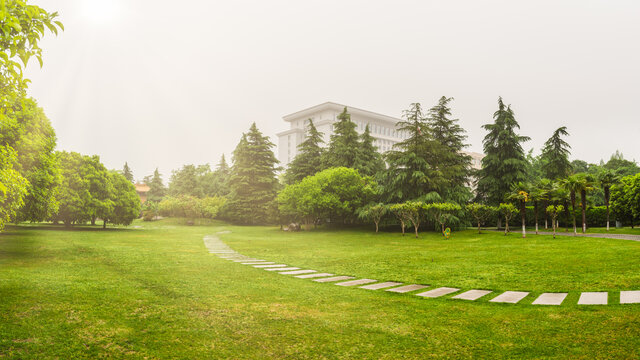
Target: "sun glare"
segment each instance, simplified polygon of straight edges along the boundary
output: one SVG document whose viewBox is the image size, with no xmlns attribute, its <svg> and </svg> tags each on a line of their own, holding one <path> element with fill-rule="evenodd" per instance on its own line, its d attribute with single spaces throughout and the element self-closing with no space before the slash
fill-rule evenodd
<svg viewBox="0 0 640 360">
<path fill-rule="evenodd" d="M 116 21 L 120 13 L 120 2 L 115 0 L 82 0 L 82 13 L 85 20 L 93 24 L 102 25 Z"/>
</svg>

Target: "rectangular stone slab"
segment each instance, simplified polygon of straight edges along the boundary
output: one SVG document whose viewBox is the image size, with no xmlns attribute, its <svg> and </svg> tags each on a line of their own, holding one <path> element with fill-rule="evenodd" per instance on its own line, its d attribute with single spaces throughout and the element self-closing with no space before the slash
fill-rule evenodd
<svg viewBox="0 0 640 360">
<path fill-rule="evenodd" d="M 564 301 L 568 294 L 566 293 L 544 293 L 534 300 L 532 304 L 535 305 L 561 305 L 563 301 Z"/>
<path fill-rule="evenodd" d="M 335 274 L 327 273 L 313 273 L 315 274 L 311 274 L 295 276 L 296 278 L 300 278 L 305 279 L 310 278 L 327 277 L 332 276 Z"/>
<path fill-rule="evenodd" d="M 389 289 L 385 291 L 400 293 L 404 293 L 421 289 L 429 287 L 424 285 L 413 284 L 411 285 L 407 285 L 395 288 Z"/>
<path fill-rule="evenodd" d="M 580 305 L 606 305 L 608 302 L 608 292 L 583 292 L 580 296 L 578 303 Z"/>
<path fill-rule="evenodd" d="M 274 264 L 272 265 L 253 265 L 253 267 L 258 268 L 273 268 L 282 267 L 286 267 L 289 265 L 283 264 Z"/>
<path fill-rule="evenodd" d="M 377 280 L 371 279 L 361 279 L 357 280 L 353 280 L 344 282 L 341 282 L 334 285 L 343 286 L 350 286 L 361 285 L 370 283 L 375 282 L 377 282 Z"/>
<path fill-rule="evenodd" d="M 457 295 L 452 297 L 452 299 L 458 299 L 474 301 L 492 292 L 493 291 L 485 290 L 479 290 L 473 289 L 475 290 L 470 290 Z"/>
<path fill-rule="evenodd" d="M 271 271 L 283 271 L 294 270 L 298 270 L 301 268 L 297 267 L 285 267 L 283 268 L 279 267 L 277 268 L 264 268 L 264 270 Z"/>
<path fill-rule="evenodd" d="M 295 275 L 311 273 L 315 273 L 317 271 L 313 270 L 297 270 L 293 271 L 288 271 L 280 272 L 280 274 L 291 275 Z"/>
<path fill-rule="evenodd" d="M 490 300 L 490 302 L 503 303 L 516 303 L 523 299 L 524 298 L 530 293 L 528 292 L 511 291 L 507 291 Z"/>
<path fill-rule="evenodd" d="M 445 287 L 442 287 L 420 293 L 414 295 L 424 297 L 435 298 L 449 294 L 459 291 L 461 289 Z"/>
<path fill-rule="evenodd" d="M 371 290 L 376 290 L 390 287 L 400 285 L 403 283 L 395 282 L 383 282 L 381 283 L 374 284 L 362 286 L 359 288 Z"/>
<path fill-rule="evenodd" d="M 348 276 L 336 276 L 334 277 L 333 277 L 318 279 L 313 280 L 313 281 L 318 282 L 331 282 L 345 280 L 354 279 L 354 277 Z"/>
<path fill-rule="evenodd" d="M 257 262 L 262 262 L 266 260 L 254 259 L 241 259 L 239 260 L 232 260 L 235 262 L 248 262 L 252 261 Z"/>
<path fill-rule="evenodd" d="M 275 262 L 243 262 L 240 264 L 247 265 L 260 265 L 275 264 Z"/>
<path fill-rule="evenodd" d="M 640 303 L 640 291 L 621 291 L 620 294 L 620 303 L 623 304 Z"/>
</svg>

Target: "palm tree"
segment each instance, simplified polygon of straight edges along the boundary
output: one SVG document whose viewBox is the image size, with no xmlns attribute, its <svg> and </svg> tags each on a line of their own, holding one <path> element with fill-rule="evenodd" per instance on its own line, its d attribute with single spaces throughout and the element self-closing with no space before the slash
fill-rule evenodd
<svg viewBox="0 0 640 360">
<path fill-rule="evenodd" d="M 561 186 L 567 191 L 569 192 L 572 209 L 572 215 L 574 235 L 578 234 L 577 233 L 576 220 L 575 216 L 576 198 L 576 193 L 581 192 L 583 185 L 582 180 L 580 174 L 575 174 L 560 180 Z"/>
<path fill-rule="evenodd" d="M 526 236 L 526 202 L 529 201 L 529 193 L 526 191 L 529 189 L 529 185 L 523 182 L 517 182 L 512 184 L 510 193 L 507 196 L 508 199 L 517 202 L 519 205 L 522 221 L 522 237 L 525 238 Z"/>
<path fill-rule="evenodd" d="M 606 231 L 609 231 L 610 227 L 610 190 L 612 185 L 616 184 L 619 180 L 619 175 L 615 171 L 607 169 L 603 169 L 598 175 L 598 183 L 602 188 L 604 192 L 604 196 L 605 204 L 607 211 L 607 222 Z"/>
<path fill-rule="evenodd" d="M 545 215 L 545 229 L 548 229 L 548 214 L 546 210 L 549 205 L 549 201 L 550 201 L 553 194 L 555 185 L 553 181 L 549 179 L 540 179 L 535 187 L 537 191 L 535 192 L 538 194 L 533 194 L 534 200 L 534 206 L 536 205 L 535 198 L 538 197 L 538 200 L 542 202 L 543 207 Z"/>
<path fill-rule="evenodd" d="M 586 195 L 588 191 L 592 191 L 594 188 L 594 181 L 591 175 L 585 174 L 580 174 L 580 182 L 581 186 L 580 189 L 581 201 L 582 223 L 582 233 L 584 234 L 586 231 L 586 212 L 587 200 Z"/>
<path fill-rule="evenodd" d="M 544 205 L 543 208 L 546 214 L 546 207 L 549 196 L 549 190 L 546 188 L 551 186 L 551 181 L 547 179 L 542 179 L 538 182 L 530 186 L 529 200 L 533 202 L 534 210 L 535 222 L 535 226 L 536 236 L 539 232 L 538 219 L 538 206 L 541 201 Z M 547 225 L 546 222 L 547 216 L 545 216 L 545 229 Z"/>
</svg>

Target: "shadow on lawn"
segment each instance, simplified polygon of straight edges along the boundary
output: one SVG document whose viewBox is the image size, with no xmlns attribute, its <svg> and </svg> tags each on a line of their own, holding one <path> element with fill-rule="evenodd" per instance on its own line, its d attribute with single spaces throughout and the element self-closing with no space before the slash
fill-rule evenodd
<svg viewBox="0 0 640 360">
<path fill-rule="evenodd" d="M 23 225 L 7 225 L 5 228 L 5 234 L 13 232 L 14 235 L 16 235 L 18 230 L 31 230 L 36 231 L 40 230 L 49 231 L 75 231 L 80 232 L 84 231 L 91 232 L 97 231 L 98 232 L 131 232 L 137 230 L 132 228 L 116 228 L 110 227 L 104 228 L 100 225 L 90 226 L 92 225 L 78 225 L 70 227 L 65 227 L 64 225 L 44 224 L 27 224 Z M 2 236 L 1 232 L 0 236 Z"/>
</svg>

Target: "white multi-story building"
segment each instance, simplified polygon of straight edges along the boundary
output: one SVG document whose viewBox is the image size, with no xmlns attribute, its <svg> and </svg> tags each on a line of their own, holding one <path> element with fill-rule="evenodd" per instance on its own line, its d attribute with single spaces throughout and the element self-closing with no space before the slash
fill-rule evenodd
<svg viewBox="0 0 640 360">
<path fill-rule="evenodd" d="M 390 150 L 394 144 L 403 140 L 407 135 L 396 130 L 396 125 L 401 119 L 396 118 L 372 112 L 331 102 L 327 102 L 284 116 L 283 120 L 290 124 L 290 129 L 277 134 L 279 139 L 278 156 L 282 166 L 285 166 L 294 159 L 298 152 L 298 145 L 303 142 L 306 137 L 308 121 L 312 120 L 317 130 L 324 135 L 325 146 L 329 144 L 330 137 L 333 132 L 333 124 L 338 121 L 337 116 L 346 108 L 351 117 L 351 121 L 356 124 L 356 130 L 360 135 L 364 132 L 366 125 L 369 125 L 371 135 L 374 139 L 374 144 L 381 153 Z"/>
<path fill-rule="evenodd" d="M 366 125 L 369 125 L 371 135 L 374 139 L 374 144 L 382 154 L 391 149 L 394 144 L 406 139 L 408 135 L 396 129 L 396 125 L 401 119 L 331 102 L 327 102 L 284 116 L 283 120 L 290 124 L 290 129 L 277 134 L 279 140 L 278 151 L 278 158 L 282 166 L 286 167 L 295 157 L 298 152 L 298 145 L 305 141 L 309 119 L 313 122 L 318 131 L 324 134 L 324 146 L 328 145 L 333 129 L 333 123 L 340 121 L 336 118 L 347 106 L 347 111 L 351 116 L 351 121 L 356 124 L 356 130 L 360 135 L 364 132 Z M 464 152 L 472 157 L 472 167 L 479 168 L 483 154 Z"/>
</svg>

